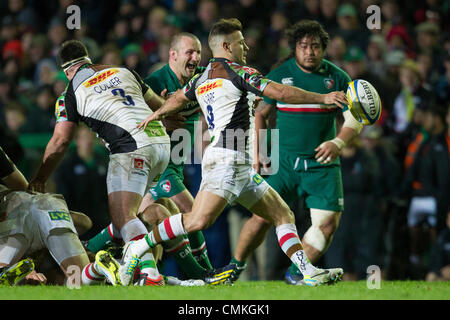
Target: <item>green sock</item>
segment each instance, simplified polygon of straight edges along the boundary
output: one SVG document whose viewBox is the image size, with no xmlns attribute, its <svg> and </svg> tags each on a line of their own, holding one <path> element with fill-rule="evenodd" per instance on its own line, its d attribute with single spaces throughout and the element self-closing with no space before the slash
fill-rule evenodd
<svg viewBox="0 0 450 320">
<path fill-rule="evenodd" d="M 109 242 L 114 239 L 108 229 L 110 227 L 108 226 L 92 238 L 88 240 L 88 244 L 87 247 L 91 252 L 96 253 L 101 250 L 105 248 L 108 242 Z"/>
<path fill-rule="evenodd" d="M 233 256 L 230 262 L 230 264 L 236 264 L 237 267 L 234 273 L 235 273 L 236 279 L 239 278 L 240 274 L 246 269 L 247 265 L 246 261 L 240 261 L 238 260 Z"/>
<path fill-rule="evenodd" d="M 211 264 L 208 256 L 207 251 L 205 240 L 203 233 L 201 231 L 197 231 L 197 232 L 190 233 L 188 236 L 191 248 L 192 248 L 192 253 L 200 265 L 206 269 L 208 269 L 212 270 L 213 268 Z"/>
<path fill-rule="evenodd" d="M 175 259 L 175 260 L 180 267 L 182 271 L 188 279 L 202 279 L 205 274 L 207 270 L 200 265 L 194 257 L 193 255 L 186 236 L 182 236 L 165 242 L 162 244 L 164 248 L 166 253 L 171 254 Z"/>
<path fill-rule="evenodd" d="M 302 275 L 302 274 L 296 265 L 297 264 L 291 263 L 290 268 L 289 266 L 289 270 L 291 274 Z"/>
</svg>

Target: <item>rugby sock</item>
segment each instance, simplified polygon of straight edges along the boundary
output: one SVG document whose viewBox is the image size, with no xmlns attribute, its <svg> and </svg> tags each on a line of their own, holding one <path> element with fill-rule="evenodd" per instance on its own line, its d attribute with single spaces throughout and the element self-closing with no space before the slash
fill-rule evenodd
<svg viewBox="0 0 450 320">
<path fill-rule="evenodd" d="M 234 272 L 236 276 L 236 278 L 239 278 L 240 274 L 246 269 L 247 265 L 246 261 L 240 261 L 238 260 L 233 256 L 230 262 L 230 264 L 235 264 L 237 267 Z"/>
<path fill-rule="evenodd" d="M 87 247 L 91 252 L 96 253 L 101 250 L 103 250 L 106 246 L 108 242 L 113 241 L 117 242 L 121 241 L 122 238 L 120 232 L 114 227 L 112 223 L 92 238 L 88 240 L 88 244 Z"/>
<path fill-rule="evenodd" d="M 298 236 L 296 228 L 294 224 L 283 224 L 276 227 L 276 232 L 280 247 L 291 260 L 299 269 L 302 274 L 307 275 L 314 273 L 317 269 L 312 265 L 307 257 L 305 252 L 302 247 L 301 242 Z"/>
<path fill-rule="evenodd" d="M 129 241 L 137 239 L 137 237 L 142 238 L 141 235 L 145 235 L 148 232 L 145 226 L 142 221 L 137 218 L 134 218 L 126 223 L 122 228 L 120 231 L 122 238 L 126 244 Z"/>
<path fill-rule="evenodd" d="M 204 236 L 202 232 L 201 231 L 197 231 L 192 233 L 188 235 L 190 244 L 190 246 L 192 249 L 192 254 L 193 254 L 195 258 L 201 266 L 207 269 L 213 269 L 208 256 L 206 244 Z"/>
<path fill-rule="evenodd" d="M 169 217 L 165 219 L 161 223 L 154 227 L 152 231 L 145 235 L 144 239 L 136 241 L 133 245 L 133 251 L 139 256 L 140 256 L 151 248 L 162 242 L 175 238 L 181 235 L 186 235 L 187 233 L 184 228 L 182 224 L 182 214 L 180 213 Z"/>
<path fill-rule="evenodd" d="M 162 243 L 165 252 L 172 255 L 184 274 L 188 279 L 200 279 L 206 274 L 206 270 L 203 266 L 199 264 L 195 257 L 192 254 L 190 245 L 189 244 L 189 238 L 185 235 Z"/>
<path fill-rule="evenodd" d="M 157 268 L 155 259 L 152 253 L 153 252 L 148 251 L 141 256 L 141 260 L 138 265 L 140 270 L 140 273 L 146 273 L 149 277 L 153 279 L 157 279 L 160 275 L 160 274 Z"/>
<path fill-rule="evenodd" d="M 82 284 L 85 285 L 97 285 L 102 283 L 105 279 L 104 275 L 101 272 L 97 267 L 95 261 L 94 263 L 90 263 L 83 268 L 81 276 Z"/>
</svg>

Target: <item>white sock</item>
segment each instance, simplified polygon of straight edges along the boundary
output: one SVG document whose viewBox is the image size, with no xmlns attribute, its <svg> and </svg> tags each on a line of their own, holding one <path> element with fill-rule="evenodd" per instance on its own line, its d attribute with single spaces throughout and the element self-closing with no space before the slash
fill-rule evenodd
<svg viewBox="0 0 450 320">
<path fill-rule="evenodd" d="M 147 234 L 148 232 L 144 224 L 137 218 L 131 220 L 124 225 L 120 231 L 122 238 L 124 241 L 126 243 L 135 238 L 139 236 Z"/>
<path fill-rule="evenodd" d="M 83 285 L 97 285 L 102 283 L 105 279 L 104 275 L 101 272 L 97 267 L 95 261 L 94 263 L 90 263 L 83 268 L 81 275 L 81 280 Z"/>
</svg>

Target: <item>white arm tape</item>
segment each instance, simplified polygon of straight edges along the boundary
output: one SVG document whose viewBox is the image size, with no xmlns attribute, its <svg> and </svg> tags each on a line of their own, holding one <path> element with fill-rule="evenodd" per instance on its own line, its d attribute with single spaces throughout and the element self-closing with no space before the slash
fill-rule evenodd
<svg viewBox="0 0 450 320">
<path fill-rule="evenodd" d="M 363 124 L 357 121 L 353 116 L 349 110 L 347 110 L 343 112 L 344 120 L 343 127 L 347 127 L 352 129 L 356 131 L 356 132 L 358 135 L 361 131 L 363 127 Z"/>
<path fill-rule="evenodd" d="M 336 137 L 333 139 L 328 141 L 333 143 L 339 148 L 337 149 L 342 150 L 346 145 L 346 143 L 341 139 L 337 137 Z"/>
</svg>

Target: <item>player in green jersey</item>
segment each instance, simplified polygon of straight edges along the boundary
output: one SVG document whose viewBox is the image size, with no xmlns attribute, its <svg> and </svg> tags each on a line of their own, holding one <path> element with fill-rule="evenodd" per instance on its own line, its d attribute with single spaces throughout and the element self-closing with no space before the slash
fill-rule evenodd
<svg viewBox="0 0 450 320">
<path fill-rule="evenodd" d="M 198 38 L 194 34 L 184 32 L 175 36 L 171 44 L 169 52 L 169 60 L 167 64 L 144 79 L 144 82 L 150 86 L 155 92 L 160 93 L 164 96 L 169 96 L 182 87 L 196 74 L 203 71 L 205 67 L 199 67 L 198 65 L 201 59 L 201 44 Z M 193 198 L 191 194 L 184 185 L 184 177 L 183 170 L 186 159 L 189 154 L 182 155 L 183 159 L 174 159 L 178 154 L 174 148 L 180 148 L 180 142 L 175 139 L 171 141 L 171 157 L 167 168 L 163 173 L 155 187 L 151 188 L 148 194 L 144 197 L 139 210 L 140 213 L 150 204 L 156 201 L 168 207 L 173 207 L 173 203 L 168 203 L 171 199 L 182 213 L 190 212 L 193 204 Z M 202 121 L 200 115 L 200 108 L 197 102 L 191 102 L 178 114 L 184 119 L 168 120 L 163 121 L 170 136 L 175 128 L 180 127 L 179 121 L 183 120 L 181 127 L 186 130 L 189 134 L 189 141 L 181 141 L 184 144 L 183 151 L 190 150 L 194 144 L 194 139 L 196 127 Z M 198 231 L 188 236 L 193 255 L 204 268 L 208 269 L 212 269 L 207 253 L 205 240 L 202 232 Z"/>
<path fill-rule="evenodd" d="M 288 202 L 302 195 L 310 212 L 312 225 L 306 232 L 302 241 L 306 254 L 312 263 L 316 263 L 327 249 L 338 226 L 343 208 L 343 190 L 339 158 L 340 152 L 345 145 L 359 133 L 363 126 L 351 116 L 347 106 L 343 109 L 331 105 L 327 106 L 319 104 L 288 104 L 266 98 L 256 110 L 255 121 L 255 130 L 266 129 L 266 121 L 275 109 L 277 118 L 276 127 L 279 131 L 279 154 L 284 156 L 279 157 L 278 172 L 265 180 Z M 318 22 L 304 20 L 295 24 L 287 33 L 292 51 L 291 55 L 281 63 L 267 75 L 269 79 L 310 91 L 324 94 L 334 91 L 346 91 L 348 84 L 351 80 L 348 74 L 324 58 L 324 54 L 330 37 Z M 236 280 L 245 268 L 247 258 L 263 241 L 271 224 L 259 216 L 253 215 L 244 226 L 232 261 L 236 266 L 234 275 Z M 301 284 L 301 274 L 293 263 L 286 274 L 286 282 L 290 284 Z M 342 128 L 336 136 L 336 117 L 342 113 L 345 120 Z M 257 170 L 260 165 L 257 159 Z"/>
</svg>

